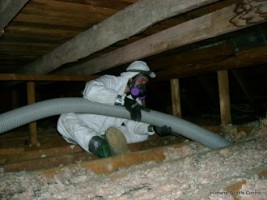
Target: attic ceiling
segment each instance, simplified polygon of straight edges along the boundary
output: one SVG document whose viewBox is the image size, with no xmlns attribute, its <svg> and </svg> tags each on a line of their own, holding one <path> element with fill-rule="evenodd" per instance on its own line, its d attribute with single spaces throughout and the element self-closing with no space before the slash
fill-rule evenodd
<svg viewBox="0 0 267 200">
<path fill-rule="evenodd" d="M 18 10 L 10 20 L 1 18 L 6 21 L 1 23 L 2 29 L 2 35 L 0 41 L 0 73 L 37 73 L 41 74 L 57 72 L 58 73 L 91 74 L 128 63 L 136 59 L 145 59 L 162 77 L 190 75 L 199 73 L 202 69 L 206 71 L 219 68 L 244 67 L 248 65 L 257 65 L 266 63 L 266 20 L 266 1 L 218 1 L 214 0 L 190 1 L 150 1 L 122 0 L 111 1 L 107 0 L 34 0 L 24 1 L 25 5 L 20 9 L 22 1 L 2 0 L 1 16 L 11 13 L 11 9 Z M 207 22 L 200 19 L 213 20 L 212 28 L 208 27 Z M 222 10 L 228 11 L 234 8 L 233 13 L 225 15 Z M 252 58 L 244 56 L 249 50 Z M 220 19 L 222 15 L 226 16 L 230 19 Z M 248 59 L 253 59 L 250 64 L 246 64 Z M 216 61 L 223 61 L 220 67 Z M 162 34 L 167 34 L 166 38 L 162 38 Z M 143 52 L 137 52 L 143 47 Z M 235 63 L 235 57 L 240 64 Z M 199 31 L 197 35 L 191 33 Z M 186 48 L 189 44 L 196 44 Z M 161 52 L 167 52 L 161 56 Z M 245 32 L 244 28 L 250 29 Z"/>
<path fill-rule="evenodd" d="M 227 0 L 223 1 L 213 0 L 139 0 L 12 0 L 2 0 L 0 4 L 0 30 L 0 74 L 3 80 L 7 73 L 20 74 L 95 75 L 106 73 L 118 73 L 131 61 L 139 59 L 145 60 L 157 74 L 157 80 L 169 80 L 173 78 L 189 77 L 225 69 L 231 70 L 247 68 L 252 69 L 259 69 L 252 72 L 255 79 L 265 80 L 267 57 L 267 0 Z"/>
</svg>

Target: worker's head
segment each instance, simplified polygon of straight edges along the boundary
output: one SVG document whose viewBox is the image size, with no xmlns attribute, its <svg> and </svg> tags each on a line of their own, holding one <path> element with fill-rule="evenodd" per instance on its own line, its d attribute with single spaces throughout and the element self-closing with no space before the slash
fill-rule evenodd
<svg viewBox="0 0 267 200">
<path fill-rule="evenodd" d="M 138 98 L 142 100 L 145 99 L 146 95 L 146 85 L 148 82 L 150 78 L 155 78 L 156 76 L 156 74 L 150 70 L 150 69 L 146 63 L 142 61 L 135 61 L 129 65 L 126 70 L 126 73 L 130 73 L 131 75 L 129 78 L 128 86 L 129 88 L 129 92 L 132 96 L 134 98 Z"/>
</svg>

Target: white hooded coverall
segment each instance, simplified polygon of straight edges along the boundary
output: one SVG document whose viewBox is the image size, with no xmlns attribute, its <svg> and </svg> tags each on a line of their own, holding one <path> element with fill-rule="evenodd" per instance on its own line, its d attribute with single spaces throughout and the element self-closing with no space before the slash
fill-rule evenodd
<svg viewBox="0 0 267 200">
<path fill-rule="evenodd" d="M 57 128 L 58 132 L 62 135 L 65 140 L 70 143 L 76 144 L 78 143 L 85 151 L 89 152 L 88 148 L 90 139 L 94 136 L 99 136 L 104 135 L 107 128 L 111 127 L 115 127 L 121 131 L 126 138 L 128 144 L 133 143 L 144 141 L 148 139 L 148 135 L 154 134 L 154 132 L 149 132 L 148 129 L 149 124 L 118 118 L 99 115 L 91 114 L 82 114 L 68 113 L 61 115 L 58 121 Z M 91 101 L 100 103 L 114 105 L 116 99 L 118 95 L 124 95 L 125 89 L 127 85 L 128 80 L 138 74 L 137 72 L 123 72 L 120 76 L 116 77 L 117 76 L 106 75 L 102 76 L 98 79 L 87 82 L 87 83 L 83 92 L 83 97 Z"/>
</svg>

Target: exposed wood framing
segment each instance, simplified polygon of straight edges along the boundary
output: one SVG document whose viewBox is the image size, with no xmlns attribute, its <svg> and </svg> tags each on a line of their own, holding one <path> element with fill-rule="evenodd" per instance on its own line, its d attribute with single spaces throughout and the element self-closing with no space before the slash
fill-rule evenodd
<svg viewBox="0 0 267 200">
<path fill-rule="evenodd" d="M 142 166 L 142 170 L 153 169 L 160 167 L 162 163 L 174 163 L 178 165 L 184 163 L 189 156 L 192 156 L 200 158 L 207 157 L 212 154 L 217 153 L 221 150 L 198 152 L 200 153 L 190 154 L 186 153 L 184 145 L 174 145 L 172 146 L 152 149 L 140 152 L 134 152 L 124 155 L 120 155 L 109 158 L 99 159 L 80 163 L 79 168 L 86 169 L 92 171 L 97 174 L 110 174 L 109 178 L 113 179 L 111 180 L 121 179 L 131 174 L 135 169 L 126 171 L 126 169 L 124 173 L 117 173 L 111 174 L 112 173 L 118 170 L 128 168 L 140 164 L 151 161 L 155 161 L 157 163 Z M 240 180 L 244 180 L 244 174 L 249 175 L 254 178 L 255 174 L 260 178 L 266 178 L 266 164 L 263 164 L 244 171 L 242 177 L 234 177 Z M 230 180 L 232 179 L 227 178 L 216 183 L 217 186 L 212 188 L 226 188 L 230 191 L 239 191 L 231 186 L 236 183 L 236 179 Z M 40 170 L 37 173 L 43 176 L 50 177 L 61 174 L 63 172 L 62 167 L 53 168 Z M 180 158 L 172 159 L 166 159 L 167 157 L 165 152 L 167 152 L 168 148 L 174 148 L 177 153 L 179 152 Z M 242 143 L 238 143 L 229 147 L 225 154 L 229 157 L 232 153 L 233 150 L 238 153 L 243 149 L 239 147 L 243 144 Z M 208 189 L 211 185 L 207 184 L 203 191 L 199 190 L 199 196 L 203 197 L 203 194 L 206 193 L 208 198 L 210 194 L 211 188 Z M 71 170 L 78 166 L 76 164 L 66 166 Z M 193 199 L 188 196 L 186 196 L 188 197 L 183 199 Z M 5 169 L 5 171 L 9 171 L 9 169 Z M 244 144 L 249 142 L 244 142 Z"/>
<path fill-rule="evenodd" d="M 164 0 L 166 1 L 158 0 L 143 0 L 138 2 L 105 20 L 103 22 L 84 32 L 57 48 L 55 50 L 32 63 L 20 69 L 19 72 L 42 74 L 50 72 L 56 69 L 66 63 L 74 62 L 91 54 L 107 47 L 116 42 L 130 37 L 142 31 L 155 23 L 163 20 L 189 11 L 219 0 Z M 119 20 L 122 23 L 118 23 Z"/>
<path fill-rule="evenodd" d="M 135 151 L 138 155 L 136 156 L 137 164 L 141 161 L 147 161 L 157 159 L 154 161 L 160 161 L 166 159 L 166 154 L 168 147 L 177 152 L 181 156 L 189 151 L 184 151 L 184 145 L 188 146 L 188 142 L 182 143 L 180 142 L 184 141 L 179 139 L 174 141 L 173 138 L 169 138 L 173 143 L 166 145 L 166 138 L 164 139 L 156 137 L 152 139 L 150 136 L 149 140 L 154 144 L 151 147 L 147 146 L 148 143 L 141 143 L 129 144 L 129 149 L 132 151 L 129 163 L 126 156 L 123 156 L 124 162 L 118 162 L 118 158 L 115 159 L 115 166 L 108 168 L 105 162 L 105 167 L 101 167 L 98 171 L 97 165 L 102 165 L 103 160 L 98 164 L 99 159 L 95 156 L 84 151 L 77 145 L 66 145 L 66 142 L 58 135 L 54 133 L 44 134 L 38 136 L 38 142 L 40 142 L 40 146 L 33 149 L 24 145 L 25 137 L 17 137 L 22 133 L 14 132 L 12 136 L 8 135 L 4 135 L 5 140 L 1 136 L 2 147 L 0 150 L 0 161 L 1 167 L 7 171 L 35 170 L 47 168 L 53 168 L 50 173 L 54 172 L 54 168 L 63 164 L 66 165 L 72 163 L 76 163 L 76 161 L 89 161 L 85 163 L 85 168 L 90 169 L 90 165 L 93 164 L 92 169 L 96 169 L 99 173 L 103 172 L 108 173 L 119 168 L 123 168 L 125 162 L 127 167 L 132 164 L 135 165 L 133 157 L 135 157 Z M 237 133 L 241 132 L 250 133 L 254 129 L 250 126 L 236 126 Z M 209 126 L 205 128 L 213 132 L 219 133 L 222 132 L 222 126 Z M 108 159 L 112 165 L 113 159 Z M 157 140 L 158 145 L 154 146 Z"/>
<path fill-rule="evenodd" d="M 63 165 L 71 163 L 75 163 L 88 160 L 89 157 L 90 159 L 90 155 L 89 155 L 84 152 L 79 152 L 75 153 L 72 153 L 59 156 L 45 158 L 43 159 L 37 159 L 26 161 L 17 162 L 8 164 L 3 166 L 5 169 L 5 171 L 15 171 L 34 170 L 43 168 L 47 168 L 51 167 L 51 163 L 56 162 L 59 164 L 57 165 Z"/>
<path fill-rule="evenodd" d="M 221 123 L 222 125 L 231 124 L 231 112 L 230 103 L 229 90 L 228 71 L 226 70 L 220 70 L 222 71 L 218 71 L 218 83 L 219 91 L 220 107 L 221 119 Z"/>
<path fill-rule="evenodd" d="M 32 104 L 35 103 L 35 83 L 31 81 L 29 82 L 27 82 L 27 100 L 28 104 Z M 35 122 L 33 122 L 29 124 L 29 130 L 30 142 L 32 146 L 37 146 L 37 123 Z"/>
<path fill-rule="evenodd" d="M 241 25 L 236 23 L 239 20 L 250 19 L 250 16 L 246 16 L 238 18 L 240 14 L 235 12 L 239 5 L 234 4 L 206 15 L 173 27 L 160 32 L 146 38 L 140 40 L 101 56 L 85 62 L 79 65 L 76 65 L 68 70 L 66 69 L 64 73 L 91 74 L 99 72 L 116 66 L 130 62 L 134 60 L 143 58 L 176 48 L 189 44 L 231 32 L 256 24 L 265 22 L 267 18 L 264 17 L 255 19 Z M 234 19 L 235 23 L 231 23 Z"/>
<path fill-rule="evenodd" d="M 24 152 L 24 148 L 1 148 L 0 151 L 0 156 L 6 156 L 15 155 L 22 154 Z"/>
<path fill-rule="evenodd" d="M 23 7 L 29 0 L 1 0 L 0 3 L 0 17 L 1 15 L 0 22 L 0 38 L 4 33 L 4 29 Z"/>
<path fill-rule="evenodd" d="M 8 160 L 3 160 L 3 167 L 8 171 L 32 170 L 43 168 L 47 168 L 75 162 L 80 161 L 84 161 L 92 159 L 92 155 L 85 152 L 78 146 L 73 146 L 67 145 L 69 146 L 64 146 L 60 147 L 52 148 L 36 149 L 26 150 L 22 148 L 16 148 L 0 149 L 0 154 L 4 158 L 8 158 Z M 54 162 L 57 165 L 53 165 Z"/>
<path fill-rule="evenodd" d="M 1 74 L 0 75 L 0 81 L 86 81 L 91 80 L 96 78 L 96 76 L 80 75 L 76 76 L 58 75 L 45 75 L 27 74 L 7 74 L 3 73 Z"/>
<path fill-rule="evenodd" d="M 182 116 L 181 107 L 180 90 L 179 83 L 179 79 L 171 79 L 170 83 L 171 85 L 171 89 L 172 105 L 172 114 L 177 117 L 181 117 Z"/>
<path fill-rule="evenodd" d="M 182 152 L 181 150 L 184 145 L 185 144 L 178 144 L 176 145 L 169 146 L 165 147 L 161 147 L 147 150 L 144 151 L 132 152 L 125 155 L 114 156 L 109 158 L 95 160 L 81 163 L 81 167 L 87 169 L 89 169 L 98 174 L 115 172 L 117 170 L 122 168 L 126 168 L 149 161 L 162 162 L 166 157 L 164 152 L 170 147 Z M 52 176 L 61 169 L 58 167 L 46 170 L 41 170 L 40 173 L 46 176 Z"/>
<path fill-rule="evenodd" d="M 158 72 L 157 74 L 160 79 L 166 79 L 178 77 L 185 77 L 195 75 L 203 74 L 209 72 L 226 69 L 232 69 L 248 67 L 255 67 L 266 63 L 267 53 L 267 45 L 266 45 L 264 46 L 255 47 L 243 50 L 235 53 L 235 56 L 228 56 L 228 58 L 225 58 L 219 62 L 214 61 L 209 63 L 192 63 L 194 64 L 187 63 L 179 65 L 179 66 L 178 70 L 176 67 L 168 66 L 172 69 L 166 71 Z M 185 56 L 189 56 L 189 53 L 188 55 Z"/>
</svg>

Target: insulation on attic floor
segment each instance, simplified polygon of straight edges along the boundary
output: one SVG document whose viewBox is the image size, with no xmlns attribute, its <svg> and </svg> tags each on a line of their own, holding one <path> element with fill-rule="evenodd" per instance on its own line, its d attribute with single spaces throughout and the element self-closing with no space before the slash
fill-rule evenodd
<svg viewBox="0 0 267 200">
<path fill-rule="evenodd" d="M 225 126 L 223 136 L 234 142 L 234 145 L 220 150 L 211 150 L 191 141 L 189 141 L 177 148 L 169 147 L 165 148 L 165 161 L 158 163 L 152 161 L 131 167 L 118 170 L 112 173 L 98 174 L 84 167 L 84 163 L 78 163 L 75 165 L 58 168 L 50 177 L 45 170 L 30 172 L 7 172 L 1 171 L 0 194 L 0 199 L 101 199 L 168 199 L 181 199 L 185 200 L 198 199 L 226 200 L 231 199 L 254 200 L 267 200 L 267 118 L 258 122 L 252 123 L 253 129 L 249 134 L 242 132 L 237 132 L 234 126 Z"/>
</svg>

